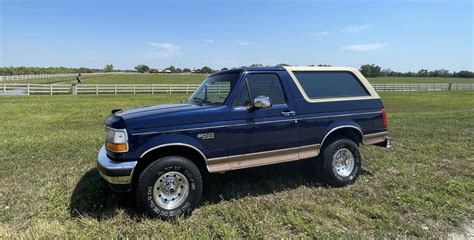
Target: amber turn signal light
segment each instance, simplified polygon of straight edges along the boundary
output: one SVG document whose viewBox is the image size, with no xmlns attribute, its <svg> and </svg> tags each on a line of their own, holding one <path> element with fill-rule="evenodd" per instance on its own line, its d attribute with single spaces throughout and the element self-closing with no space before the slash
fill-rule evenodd
<svg viewBox="0 0 474 240">
<path fill-rule="evenodd" d="M 115 144 L 115 143 L 106 142 L 106 149 L 116 152 L 124 152 L 128 151 L 128 147 L 126 143 Z"/>
</svg>

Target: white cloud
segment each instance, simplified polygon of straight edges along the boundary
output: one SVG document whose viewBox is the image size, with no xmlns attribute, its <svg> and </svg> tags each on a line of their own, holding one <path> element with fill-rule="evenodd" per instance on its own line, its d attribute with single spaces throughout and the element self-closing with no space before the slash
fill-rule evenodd
<svg viewBox="0 0 474 240">
<path fill-rule="evenodd" d="M 364 24 L 366 25 L 353 25 L 347 26 L 340 31 L 343 32 L 353 32 L 353 33 L 365 31 L 371 28 L 372 28 L 372 26 L 368 24 Z"/>
<path fill-rule="evenodd" d="M 154 47 L 158 49 L 153 51 L 152 51 L 147 54 L 148 56 L 156 58 L 173 58 L 179 56 L 183 55 L 182 54 L 180 50 L 180 46 L 175 44 L 169 43 L 161 43 L 152 42 L 147 44 Z"/>
<path fill-rule="evenodd" d="M 211 44 L 215 43 L 215 39 L 204 39 L 203 41 L 206 43 Z"/>
<path fill-rule="evenodd" d="M 148 44 L 151 46 L 156 47 L 157 47 L 167 51 L 174 51 L 179 50 L 179 46 L 171 43 L 157 43 L 153 42 Z"/>
<path fill-rule="evenodd" d="M 326 31 L 322 32 L 312 33 L 311 36 L 324 36 L 329 34 L 329 32 Z"/>
<path fill-rule="evenodd" d="M 343 46 L 341 48 L 346 50 L 355 51 L 366 51 L 379 50 L 383 48 L 383 47 L 388 44 L 382 43 L 373 43 L 369 44 L 358 44 Z"/>
<path fill-rule="evenodd" d="M 237 42 L 238 45 L 242 46 L 246 46 L 257 45 L 255 43 L 246 41 L 240 41 L 242 42 Z"/>
</svg>

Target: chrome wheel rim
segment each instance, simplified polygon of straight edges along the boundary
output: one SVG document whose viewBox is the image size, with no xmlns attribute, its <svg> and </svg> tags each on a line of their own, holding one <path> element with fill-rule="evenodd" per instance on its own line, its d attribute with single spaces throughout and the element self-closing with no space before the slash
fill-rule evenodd
<svg viewBox="0 0 474 240">
<path fill-rule="evenodd" d="M 154 186 L 153 194 L 155 202 L 162 208 L 168 210 L 176 208 L 180 206 L 186 199 L 189 193 L 189 183 L 185 175 L 179 172 L 174 171 L 170 171 L 165 173 L 159 177 Z"/>
<path fill-rule="evenodd" d="M 352 172 L 354 168 L 355 164 L 355 160 L 354 156 L 350 150 L 346 148 L 342 148 L 340 149 L 334 153 L 333 158 L 333 168 L 335 173 L 341 177 L 345 177 L 349 176 Z"/>
</svg>

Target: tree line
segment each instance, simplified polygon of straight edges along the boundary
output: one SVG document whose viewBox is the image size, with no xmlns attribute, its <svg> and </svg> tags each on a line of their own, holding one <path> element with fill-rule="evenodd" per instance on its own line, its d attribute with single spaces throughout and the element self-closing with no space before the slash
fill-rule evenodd
<svg viewBox="0 0 474 240">
<path fill-rule="evenodd" d="M 135 66 L 134 70 L 115 70 L 112 64 L 108 64 L 102 69 L 98 69 L 81 67 L 77 68 L 57 67 L 27 67 L 23 66 L 15 67 L 0 67 L 0 75 L 20 75 L 43 74 L 75 73 L 111 72 L 129 72 L 152 73 L 197 73 L 208 74 L 219 71 L 228 70 L 228 68 L 217 69 L 213 69 L 207 66 L 192 69 L 188 68 L 182 68 L 171 66 L 163 69 L 151 68 L 143 63 Z M 365 64 L 360 67 L 361 73 L 366 77 L 372 78 L 373 77 L 449 77 L 474 78 L 474 72 L 470 71 L 466 71 L 452 72 L 445 69 L 437 69 L 431 70 L 425 69 L 421 69 L 417 72 L 401 72 L 393 71 L 389 68 L 383 68 L 374 64 Z M 266 67 L 262 64 L 252 64 L 248 66 L 241 66 L 241 68 L 248 67 Z M 281 63 L 275 66 L 290 66 L 289 64 Z M 320 64 L 319 66 L 326 67 L 331 65 L 326 65 Z M 308 65 L 312 67 L 316 65 Z"/>
<path fill-rule="evenodd" d="M 366 77 L 385 77 L 389 76 L 398 77 L 451 77 L 470 78 L 474 78 L 474 72 L 468 71 L 451 72 L 445 69 L 434 69 L 436 70 L 421 69 L 417 72 L 399 72 L 393 71 L 389 68 L 382 69 L 380 66 L 373 64 L 365 64 L 360 67 L 361 73 Z"/>
<path fill-rule="evenodd" d="M 0 75 L 22 75 L 45 74 L 52 74 L 75 73 L 88 73 L 99 72 L 103 70 L 101 69 L 97 69 L 81 67 L 77 68 L 57 67 L 30 67 L 21 66 L 17 67 L 0 67 Z"/>
<path fill-rule="evenodd" d="M 177 68 L 174 66 L 170 66 L 166 68 L 162 69 L 157 69 L 151 68 L 148 66 L 144 64 L 140 64 L 136 66 L 135 65 L 135 70 L 141 73 L 200 73 L 209 74 L 218 71 L 211 68 L 207 66 L 205 66 L 201 68 L 195 68 L 191 70 L 190 68 Z"/>
</svg>

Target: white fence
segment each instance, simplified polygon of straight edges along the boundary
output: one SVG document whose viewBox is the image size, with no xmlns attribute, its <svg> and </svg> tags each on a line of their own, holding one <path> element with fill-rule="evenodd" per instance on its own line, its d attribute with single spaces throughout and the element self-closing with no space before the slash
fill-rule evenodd
<svg viewBox="0 0 474 240">
<path fill-rule="evenodd" d="M 97 95 L 102 94 L 161 94 L 184 93 L 189 94 L 196 90 L 199 84 L 81 84 L 77 85 L 63 84 L 36 84 L 0 83 L 0 95 L 47 95 L 70 94 L 78 95 L 91 94 Z M 474 83 L 457 83 L 435 84 L 426 83 L 422 84 L 372 84 L 377 92 L 390 91 L 409 92 L 424 91 L 437 91 L 460 90 L 474 90 Z M 228 91 L 229 86 L 224 86 L 215 89 L 215 91 Z"/>
<path fill-rule="evenodd" d="M 21 75 L 12 75 L 0 76 L 0 81 L 8 81 L 19 80 L 38 79 L 47 79 L 51 78 L 68 77 L 74 77 L 78 74 L 76 73 L 71 73 L 67 74 L 41 74 Z M 82 76 L 99 75 L 108 74 L 106 73 L 81 73 Z"/>
<path fill-rule="evenodd" d="M 156 94 L 165 93 L 169 94 L 176 93 L 191 93 L 196 90 L 199 84 L 81 84 L 77 85 L 61 84 L 4 84 L 0 83 L 0 95 L 46 95 L 69 94 L 79 95 L 88 94 L 93 94 L 97 95 L 102 94 Z"/>
<path fill-rule="evenodd" d="M 420 91 L 436 91 L 459 90 L 474 90 L 474 83 L 421 83 L 417 84 L 372 84 L 375 90 L 379 92 L 384 91 L 399 91 L 403 92 Z"/>
<path fill-rule="evenodd" d="M 0 81 L 26 80 L 31 79 L 46 79 L 50 78 L 69 77 L 74 77 L 78 74 L 76 73 L 69 73 L 65 74 L 42 74 L 20 75 L 0 75 Z M 94 73 L 81 73 L 82 76 L 100 75 L 111 74 L 141 74 L 143 73 L 133 72 L 98 72 Z M 189 72 L 183 73 L 165 73 L 161 72 L 159 73 L 144 73 L 146 74 L 167 75 L 182 75 L 201 74 L 199 73 L 193 73 Z"/>
</svg>

